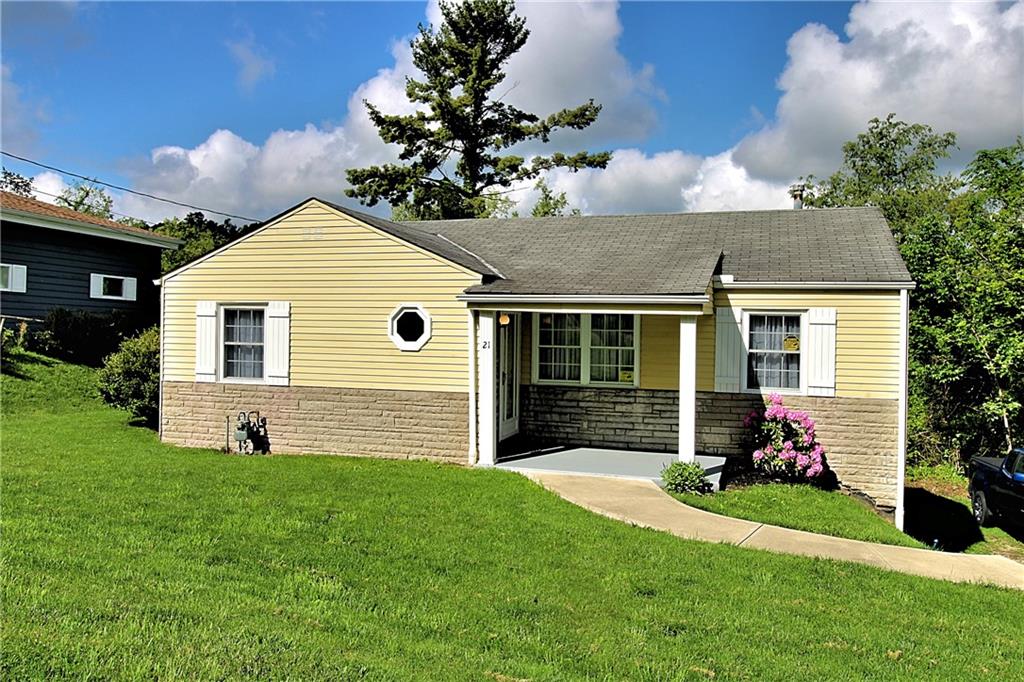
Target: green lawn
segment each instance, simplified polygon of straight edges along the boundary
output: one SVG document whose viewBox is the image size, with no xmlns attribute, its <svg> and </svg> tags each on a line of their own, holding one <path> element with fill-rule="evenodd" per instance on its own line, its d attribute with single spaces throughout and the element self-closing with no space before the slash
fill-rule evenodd
<svg viewBox="0 0 1024 682">
<path fill-rule="evenodd" d="M 242 457 L 164 446 L 149 431 L 129 426 L 125 417 L 86 398 L 92 373 L 69 366 L 20 363 L 25 379 L 3 378 L 2 458 L 2 631 L 1 678 L 211 678 L 552 680 L 589 679 L 1019 679 L 1024 678 L 1024 593 L 921 579 L 860 566 L 687 541 L 602 518 L 575 507 L 514 474 L 424 463 L 332 457 Z"/>
<path fill-rule="evenodd" d="M 839 492 L 830 492 L 804 485 L 765 484 L 731 489 L 708 495 L 681 494 L 675 496 L 686 504 L 720 514 L 789 528 L 859 540 L 914 547 L 924 547 L 922 543 L 899 530 L 861 502 Z"/>
</svg>

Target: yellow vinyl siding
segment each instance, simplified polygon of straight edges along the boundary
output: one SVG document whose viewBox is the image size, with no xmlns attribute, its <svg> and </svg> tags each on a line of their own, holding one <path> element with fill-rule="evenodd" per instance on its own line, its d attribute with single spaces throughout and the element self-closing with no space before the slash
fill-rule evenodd
<svg viewBox="0 0 1024 682">
<path fill-rule="evenodd" d="M 380 231 L 364 225 L 314 201 L 229 248 L 173 276 L 165 282 L 164 330 L 165 378 L 172 381 L 194 381 L 195 352 L 195 302 L 208 299 L 220 303 L 264 303 L 273 299 L 291 302 L 290 367 L 291 385 L 466 392 L 468 383 L 467 315 L 464 304 L 455 299 L 465 288 L 481 281 L 478 275 Z M 400 303 L 420 303 L 432 317 L 432 337 L 419 352 L 400 352 L 387 337 L 388 317 Z"/>
<path fill-rule="evenodd" d="M 836 372 L 836 397 L 882 398 L 897 399 L 899 388 L 899 292 L 780 292 L 764 291 L 734 292 L 718 291 L 715 295 L 715 305 L 767 310 L 804 309 L 815 307 L 833 307 L 837 309 Z M 679 323 L 677 317 L 645 316 L 641 319 L 640 388 L 677 390 L 678 382 Z M 697 369 L 696 386 L 698 391 L 714 391 L 715 321 L 713 316 L 703 316 L 697 320 Z"/>
<path fill-rule="evenodd" d="M 837 310 L 836 335 L 836 397 L 897 399 L 899 394 L 900 297 L 898 291 L 817 292 L 717 291 L 715 299 L 716 305 L 768 310 L 803 309 L 814 307 L 831 307 Z M 713 347 L 714 328 L 710 332 Z"/>
</svg>

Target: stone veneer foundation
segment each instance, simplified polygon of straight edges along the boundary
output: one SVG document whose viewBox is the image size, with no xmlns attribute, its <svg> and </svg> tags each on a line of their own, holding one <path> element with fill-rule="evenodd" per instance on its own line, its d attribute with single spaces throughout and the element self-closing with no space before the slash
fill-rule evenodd
<svg viewBox="0 0 1024 682">
<path fill-rule="evenodd" d="M 423 458 L 464 464 L 468 462 L 468 393 L 309 387 L 286 387 L 246 384 L 164 382 L 161 411 L 161 434 L 164 441 L 185 446 L 223 448 L 229 435 L 226 430 L 240 411 L 258 410 L 267 419 L 273 453 L 321 453 L 401 458 Z"/>
<path fill-rule="evenodd" d="M 571 387 L 523 385 L 520 432 L 538 442 L 665 451 L 676 451 L 678 447 L 678 391 Z M 807 411 L 816 422 L 818 436 L 826 451 L 827 461 L 844 486 L 868 496 L 881 508 L 890 509 L 896 505 L 898 459 L 898 404 L 895 400 L 785 396 L 786 406 Z M 745 432 L 741 421 L 750 410 L 764 404 L 758 395 L 698 392 L 696 398 L 696 446 L 699 451 L 711 454 L 742 455 L 741 445 Z"/>
</svg>

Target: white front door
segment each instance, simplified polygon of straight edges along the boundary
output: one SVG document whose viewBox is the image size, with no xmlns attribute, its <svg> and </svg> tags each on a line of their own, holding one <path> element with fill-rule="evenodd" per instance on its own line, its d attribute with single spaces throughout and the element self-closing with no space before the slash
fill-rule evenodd
<svg viewBox="0 0 1024 682">
<path fill-rule="evenodd" d="M 499 313 L 498 318 L 498 379 L 499 385 L 498 400 L 499 441 L 518 433 L 519 427 L 519 366 L 520 348 L 519 315 L 514 313 Z M 501 324 L 504 319 L 507 323 Z"/>
</svg>

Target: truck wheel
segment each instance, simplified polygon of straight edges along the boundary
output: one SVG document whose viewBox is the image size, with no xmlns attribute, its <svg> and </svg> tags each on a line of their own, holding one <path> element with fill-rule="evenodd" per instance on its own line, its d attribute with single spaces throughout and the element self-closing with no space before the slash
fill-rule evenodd
<svg viewBox="0 0 1024 682">
<path fill-rule="evenodd" d="M 983 491 L 977 489 L 972 496 L 972 507 L 974 518 L 980 526 L 987 526 L 992 518 L 992 515 L 987 505 L 987 502 Z"/>
</svg>

